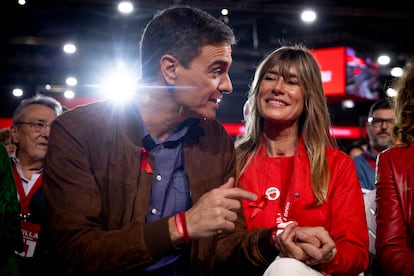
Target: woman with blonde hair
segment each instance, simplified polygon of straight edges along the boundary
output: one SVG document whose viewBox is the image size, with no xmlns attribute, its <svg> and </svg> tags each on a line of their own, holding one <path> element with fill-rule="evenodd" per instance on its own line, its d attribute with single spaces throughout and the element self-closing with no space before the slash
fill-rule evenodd
<svg viewBox="0 0 414 276">
<path fill-rule="evenodd" d="M 345 275 L 358 275 L 368 267 L 368 234 L 363 199 L 354 164 L 351 158 L 338 148 L 335 141 L 330 134 L 330 117 L 323 89 L 320 69 L 317 62 L 309 50 L 304 45 L 286 45 L 277 49 L 263 59 L 257 68 L 249 90 L 248 100 L 251 104 L 246 120 L 246 134 L 236 142 L 238 185 L 257 194 L 259 199 L 255 202 L 242 201 L 248 230 L 264 227 L 276 227 L 274 234 L 274 241 L 281 253 L 266 271 L 265 275 L 322 275 L 326 274 Z M 309 242 L 311 236 L 315 239 Z"/>
</svg>

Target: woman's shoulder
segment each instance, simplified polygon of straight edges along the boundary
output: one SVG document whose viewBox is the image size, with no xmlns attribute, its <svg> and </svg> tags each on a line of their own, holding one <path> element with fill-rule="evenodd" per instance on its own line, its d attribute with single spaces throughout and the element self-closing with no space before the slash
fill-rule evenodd
<svg viewBox="0 0 414 276">
<path fill-rule="evenodd" d="M 331 168 L 333 167 L 338 169 L 340 168 L 344 169 L 344 167 L 348 168 L 349 167 L 355 167 L 353 159 L 348 155 L 348 154 L 341 150 L 336 148 L 326 147 L 326 155 L 328 162 L 328 163 Z"/>
<path fill-rule="evenodd" d="M 341 159 L 348 160 L 352 161 L 352 158 L 345 152 L 344 151 L 337 148 L 334 148 L 326 146 L 325 148 L 326 154 L 328 158 L 332 156 L 333 157 L 339 158 Z"/>
<path fill-rule="evenodd" d="M 411 144 L 405 145 L 397 144 L 397 145 L 390 147 L 383 151 L 379 153 L 379 156 L 382 156 L 382 158 L 387 157 L 391 157 L 398 156 L 396 157 L 401 158 L 404 156 L 414 156 L 414 143 L 409 143 Z"/>
</svg>

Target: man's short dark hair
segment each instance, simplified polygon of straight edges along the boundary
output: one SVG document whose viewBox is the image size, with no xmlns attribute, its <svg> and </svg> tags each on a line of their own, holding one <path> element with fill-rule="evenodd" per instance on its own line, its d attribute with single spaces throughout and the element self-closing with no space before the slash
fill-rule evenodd
<svg viewBox="0 0 414 276">
<path fill-rule="evenodd" d="M 191 62 L 200 52 L 201 46 L 225 43 L 235 45 L 235 37 L 232 29 L 223 22 L 209 14 L 199 9 L 187 6 L 175 6 L 158 12 L 146 26 L 142 35 L 140 43 L 142 78 L 144 82 L 150 82 L 155 80 L 159 73 L 159 60 L 164 54 L 169 54 L 177 58 L 184 67 L 188 67 Z"/>
<path fill-rule="evenodd" d="M 372 115 L 376 110 L 381 109 L 392 109 L 391 103 L 389 99 L 385 98 L 377 101 L 373 104 L 371 106 L 369 112 L 368 117 L 372 117 Z"/>
</svg>

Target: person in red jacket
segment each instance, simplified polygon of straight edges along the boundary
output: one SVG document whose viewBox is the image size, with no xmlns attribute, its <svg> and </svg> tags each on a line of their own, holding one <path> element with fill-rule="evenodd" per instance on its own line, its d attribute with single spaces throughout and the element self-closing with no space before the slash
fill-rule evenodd
<svg viewBox="0 0 414 276">
<path fill-rule="evenodd" d="M 397 92 L 397 96 L 394 100 L 396 119 L 392 133 L 397 142 L 397 145 L 380 153 L 378 157 L 376 182 L 377 190 L 377 196 L 376 200 L 377 206 L 376 223 L 377 221 L 375 248 L 376 246 L 376 262 L 379 267 L 380 275 L 414 275 L 414 165 L 414 67 L 406 69 L 405 73 L 401 78 L 397 80 L 394 86 Z"/>
<path fill-rule="evenodd" d="M 236 142 L 238 186 L 257 194 L 258 200 L 254 202 L 244 200 L 243 204 L 248 230 L 278 226 L 273 236 L 281 252 L 263 275 L 315 275 L 358 275 L 368 267 L 368 233 L 363 199 L 355 167 L 351 158 L 338 148 L 335 141 L 330 134 L 330 118 L 323 89 L 320 69 L 316 60 L 304 45 L 283 45 L 262 60 L 257 68 L 247 98 L 252 105 L 246 119 L 246 134 Z M 303 243 L 304 237 L 314 236 L 315 241 Z"/>
</svg>

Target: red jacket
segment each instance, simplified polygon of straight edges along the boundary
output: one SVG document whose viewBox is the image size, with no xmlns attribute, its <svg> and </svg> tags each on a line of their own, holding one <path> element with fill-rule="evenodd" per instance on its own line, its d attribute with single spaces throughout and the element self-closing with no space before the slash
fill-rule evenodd
<svg viewBox="0 0 414 276">
<path fill-rule="evenodd" d="M 300 226 L 322 226 L 328 231 L 335 242 L 338 253 L 331 262 L 321 265 L 317 269 L 336 275 L 355 275 L 366 270 L 368 263 L 368 250 L 369 240 L 363 199 L 355 167 L 351 158 L 341 151 L 330 148 L 326 148 L 330 177 L 330 181 L 328 190 L 327 201 L 318 207 L 309 208 L 314 199 L 311 183 L 309 160 L 303 143 L 301 142 L 295 151 L 292 174 L 287 194 L 282 191 L 280 195 L 280 201 L 269 199 L 277 197 L 278 191 L 271 193 L 278 177 L 269 178 L 265 185 L 262 181 L 270 169 L 277 172 L 278 161 L 270 159 L 253 159 L 245 173 L 240 180 L 241 186 L 256 193 L 260 199 L 267 191 L 270 195 L 266 207 L 256 215 L 252 214 L 255 208 L 249 208 L 249 202 L 244 201 L 243 206 L 247 223 L 250 229 L 261 226 L 270 227 L 274 226 L 277 216 L 275 211 L 277 203 L 282 205 L 283 213 L 288 212 L 287 219 L 297 221 Z M 287 211 L 285 202 L 290 202 Z M 269 163 L 274 163 L 275 165 L 269 167 Z M 281 174 L 284 175 L 283 168 Z M 259 223 L 254 222 L 259 219 Z"/>
<path fill-rule="evenodd" d="M 397 146 L 389 149 L 379 154 L 377 170 L 377 214 L 376 219 L 377 223 L 376 242 L 376 257 L 384 275 L 414 275 L 414 218 L 413 214 L 414 208 L 414 143 L 407 147 Z"/>
</svg>

